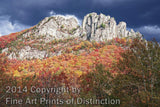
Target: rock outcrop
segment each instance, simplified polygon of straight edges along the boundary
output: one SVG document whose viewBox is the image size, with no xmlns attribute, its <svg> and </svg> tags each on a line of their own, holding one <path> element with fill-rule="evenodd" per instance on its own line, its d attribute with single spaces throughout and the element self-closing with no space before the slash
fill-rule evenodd
<svg viewBox="0 0 160 107">
<path fill-rule="evenodd" d="M 28 37 L 32 35 L 36 37 L 45 36 L 45 38 L 43 39 L 46 43 L 55 39 L 62 39 L 75 36 L 73 37 L 79 36 L 79 31 L 80 25 L 79 27 L 78 21 L 75 17 L 69 16 L 71 17 L 59 16 L 54 16 L 50 17 L 47 17 L 36 25 L 34 29 L 28 32 L 27 32 L 22 36 L 27 37 Z"/>
<path fill-rule="evenodd" d="M 141 37 L 142 35 L 140 33 L 132 31 L 134 30 L 132 29 L 131 31 L 127 31 L 126 28 L 126 23 L 124 22 L 120 22 L 117 26 L 117 24 L 114 18 L 109 16 L 105 16 L 104 14 L 97 15 L 97 13 L 91 13 L 87 15 L 84 18 L 82 26 L 83 32 L 83 34 L 81 36 L 83 35 L 83 38 L 89 40 L 101 41 L 108 40 L 112 39 L 116 37 L 132 37 L 130 36 L 134 37 L 139 36 Z M 137 35 L 138 34 L 140 35 Z"/>
<path fill-rule="evenodd" d="M 97 13 L 90 13 L 85 16 L 83 20 L 82 26 L 79 26 L 78 21 L 75 17 L 71 16 L 69 17 L 61 16 L 57 16 L 47 17 L 38 24 L 36 25 L 34 29 L 30 31 L 25 33 L 23 36 L 25 37 L 33 35 L 37 37 L 44 36 L 45 34 L 45 38 L 43 40 L 46 42 L 48 42 L 55 39 L 62 39 L 70 37 L 80 37 L 84 39 L 84 40 L 88 40 L 93 41 L 91 40 L 97 41 L 101 41 L 108 40 L 112 39 L 116 37 L 132 37 L 143 36 L 138 32 L 134 32 L 132 28 L 131 31 L 126 30 L 126 23 L 124 22 L 119 22 L 119 24 L 118 25 L 113 17 L 107 16 L 103 14 L 97 15 Z"/>
<path fill-rule="evenodd" d="M 138 32 L 134 32 L 133 28 L 130 31 L 126 30 L 126 23 L 124 22 L 119 22 L 118 26 L 113 17 L 107 16 L 103 14 L 97 15 L 97 13 L 90 13 L 85 16 L 83 20 L 82 26 L 79 26 L 78 21 L 75 17 L 71 16 L 66 17 L 64 16 L 57 16 L 47 17 L 38 24 L 31 29 L 23 33 L 20 40 L 18 41 L 23 41 L 24 37 L 28 42 L 32 42 L 35 40 L 42 44 L 38 45 L 43 47 L 43 46 L 48 43 L 56 39 L 64 39 L 72 37 L 76 37 L 83 40 L 95 41 L 99 41 L 110 40 L 116 37 L 129 37 L 134 38 L 138 36 L 141 37 L 143 36 Z M 15 59 L 13 58 L 20 59 L 28 59 L 37 58 L 42 59 L 42 58 L 50 56 L 50 54 L 45 51 L 32 48 L 30 46 L 26 45 L 24 47 L 20 49 L 16 52 L 14 51 L 8 52 L 8 48 L 3 49 L 2 52 L 5 52 L 9 54 L 8 57 L 11 59 Z M 56 53 L 51 55 L 58 55 L 62 52 L 60 51 Z M 13 45 L 13 49 L 16 50 L 16 49 Z M 35 44 L 36 45 L 39 43 Z"/>
<path fill-rule="evenodd" d="M 142 36 L 140 33 L 136 32 L 133 31 L 133 29 L 130 31 L 126 30 L 126 23 L 124 22 L 120 22 L 118 25 L 113 17 L 107 16 L 103 14 L 97 15 L 97 13 L 92 13 L 88 14 L 84 17 L 83 22 L 81 28 L 78 24 L 78 20 L 74 17 L 70 16 L 70 17 L 61 16 L 57 16 L 47 17 L 38 24 L 34 29 L 34 30 L 27 32 L 22 36 L 26 37 L 32 35 L 36 36 L 37 37 L 45 35 L 45 37 L 43 40 L 46 42 L 48 42 L 55 39 L 62 39 L 70 37 L 80 37 L 84 39 L 84 40 L 88 40 L 93 41 L 91 40 L 97 41 L 101 41 L 108 40 L 112 39 L 116 37 L 133 37 Z"/>
<path fill-rule="evenodd" d="M 48 55 L 46 51 L 40 51 L 36 49 L 34 49 L 29 46 L 25 46 L 24 48 L 19 51 L 19 59 L 31 59 L 36 58 L 41 59 L 45 57 L 48 57 Z"/>
</svg>

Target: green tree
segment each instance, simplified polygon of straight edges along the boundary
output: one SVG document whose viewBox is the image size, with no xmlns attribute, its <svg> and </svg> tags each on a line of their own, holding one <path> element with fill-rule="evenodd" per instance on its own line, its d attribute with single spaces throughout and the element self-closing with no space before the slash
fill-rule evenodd
<svg viewBox="0 0 160 107">
<path fill-rule="evenodd" d="M 122 58 L 117 65 L 120 72 L 114 80 L 114 88 L 113 95 L 115 95 L 120 98 L 123 106 L 129 105 L 130 106 L 160 106 L 160 46 L 157 42 L 141 40 L 142 39 L 135 39 L 130 47 L 126 52 L 122 53 Z"/>
</svg>

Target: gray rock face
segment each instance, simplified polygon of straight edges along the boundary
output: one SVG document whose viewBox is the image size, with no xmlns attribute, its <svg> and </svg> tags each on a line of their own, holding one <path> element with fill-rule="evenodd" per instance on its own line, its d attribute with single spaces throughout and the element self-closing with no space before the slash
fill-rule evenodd
<svg viewBox="0 0 160 107">
<path fill-rule="evenodd" d="M 106 16 L 103 14 L 97 15 L 97 13 L 91 13 L 87 15 L 84 18 L 82 26 L 83 31 L 83 35 L 87 35 L 82 37 L 84 38 L 82 39 L 86 39 L 92 41 L 92 40 L 99 41 L 108 40 L 112 39 L 116 37 L 130 37 L 128 36 L 136 37 L 138 33 L 133 31 L 134 30 L 128 31 L 126 29 L 126 23 L 124 22 L 120 22 L 117 26 L 116 22 L 113 17 L 107 16 Z M 139 36 L 143 36 L 140 34 L 139 32 Z"/>
<path fill-rule="evenodd" d="M 74 17 L 70 16 L 67 17 L 63 16 L 57 16 L 47 17 L 38 24 L 34 30 L 28 32 L 23 35 L 25 37 L 32 35 L 37 36 L 35 37 L 45 36 L 45 38 L 43 39 L 46 43 L 51 41 L 55 39 L 62 39 L 70 37 L 80 37 L 84 39 L 84 40 L 88 40 L 93 41 L 91 40 L 97 41 L 101 41 L 108 40 L 112 39 L 116 37 L 137 37 L 137 35 L 142 36 L 141 34 L 132 30 L 130 31 L 126 30 L 126 23 L 124 22 L 120 22 L 117 26 L 117 24 L 114 18 L 109 16 L 105 16 L 104 14 L 97 15 L 97 13 L 92 13 L 88 14 L 84 17 L 83 22 L 81 28 L 78 24 L 78 20 Z"/>
<path fill-rule="evenodd" d="M 67 17 L 63 16 L 55 16 L 51 17 L 47 17 L 43 20 L 37 25 L 36 26 L 34 30 L 27 32 L 22 36 L 27 37 L 31 35 L 38 37 L 43 36 L 45 36 L 45 39 L 43 39 L 46 43 L 55 39 L 62 39 L 75 36 L 73 37 L 79 36 L 79 32 L 78 31 L 79 27 L 77 19 L 71 16 Z"/>
<path fill-rule="evenodd" d="M 24 48 L 19 51 L 19 59 L 31 59 L 36 58 L 41 59 L 48 56 L 46 52 L 47 51 L 40 51 L 36 49 L 31 48 L 30 46 L 25 46 Z"/>
</svg>

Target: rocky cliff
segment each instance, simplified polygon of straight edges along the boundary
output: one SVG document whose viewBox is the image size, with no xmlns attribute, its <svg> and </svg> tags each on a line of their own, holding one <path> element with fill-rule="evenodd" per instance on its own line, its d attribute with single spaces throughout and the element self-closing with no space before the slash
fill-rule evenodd
<svg viewBox="0 0 160 107">
<path fill-rule="evenodd" d="M 70 17 L 60 16 L 54 16 L 52 17 L 47 17 L 36 25 L 34 29 L 30 31 L 25 33 L 25 34 L 22 35 L 25 37 L 30 37 L 31 35 L 35 37 L 45 36 L 44 41 L 47 42 L 51 41 L 55 39 L 64 39 L 70 37 L 74 37 L 72 36 L 76 37 L 79 36 L 79 30 L 80 26 L 78 24 L 78 20 L 75 18 L 71 16 Z"/>
<path fill-rule="evenodd" d="M 96 42 L 110 40 L 116 37 L 120 37 L 118 38 L 124 37 L 133 38 L 138 37 L 142 37 L 142 35 L 138 32 L 134 32 L 132 28 L 131 31 L 126 30 L 126 23 L 124 22 L 119 22 L 119 24 L 117 24 L 114 18 L 103 14 L 97 15 L 97 13 L 90 13 L 85 16 L 83 20 L 82 26 L 79 25 L 78 21 L 75 17 L 69 16 L 68 17 L 62 16 L 57 16 L 47 17 L 36 25 L 30 29 L 22 33 L 18 36 L 17 40 L 11 42 L 9 47 L 2 49 L 2 52 L 6 52 L 9 58 L 12 59 L 31 59 L 35 58 L 42 59 L 45 57 L 53 56 L 56 55 L 60 55 L 66 47 L 69 47 L 76 43 L 77 44 L 84 40 L 93 41 L 98 41 Z M 72 40 L 69 44 L 69 42 L 63 42 L 65 41 Z M 77 46 L 75 49 L 78 48 Z M 77 39 L 72 39 L 75 38 Z"/>
<path fill-rule="evenodd" d="M 75 17 L 70 16 L 70 17 L 61 16 L 57 16 L 47 17 L 38 24 L 36 25 L 35 29 L 25 33 L 23 36 L 26 37 L 32 35 L 36 36 L 37 37 L 45 35 L 45 37 L 44 41 L 47 42 L 48 42 L 55 39 L 62 39 L 70 37 L 80 37 L 84 39 L 84 40 L 88 40 L 92 41 L 92 40 L 96 41 L 100 41 L 109 40 L 114 38 L 117 37 L 121 38 L 122 37 L 130 37 L 143 36 L 138 32 L 134 32 L 132 28 L 131 31 L 126 30 L 126 23 L 124 22 L 120 22 L 118 25 L 113 17 L 107 16 L 103 14 L 97 15 L 97 13 L 90 13 L 85 16 L 83 20 L 82 26 L 79 26 L 78 21 Z"/>
<path fill-rule="evenodd" d="M 87 15 L 84 18 L 82 26 L 84 39 L 90 40 L 93 41 L 91 40 L 100 41 L 109 40 L 114 38 L 117 37 L 121 38 L 122 37 L 134 37 L 141 36 L 139 37 L 143 36 L 138 32 L 134 32 L 132 28 L 131 31 L 126 30 L 126 23 L 124 22 L 120 22 L 117 26 L 117 24 L 114 18 L 109 16 L 107 16 L 103 14 L 97 15 L 97 13 L 91 13 Z"/>
</svg>

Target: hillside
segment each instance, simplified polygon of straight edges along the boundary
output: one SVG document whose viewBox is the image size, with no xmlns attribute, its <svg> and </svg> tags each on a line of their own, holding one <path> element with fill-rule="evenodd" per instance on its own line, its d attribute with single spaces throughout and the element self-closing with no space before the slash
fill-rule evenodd
<svg viewBox="0 0 160 107">
<path fill-rule="evenodd" d="M 143 106 L 155 106 L 159 105 L 160 92 L 159 83 L 160 72 L 159 70 L 160 60 L 159 52 L 160 48 L 159 44 L 155 42 L 149 42 L 143 39 L 141 34 L 132 30 L 130 31 L 126 30 L 126 24 L 124 21 L 117 24 L 114 18 L 103 14 L 97 15 L 97 13 L 90 13 L 85 16 L 83 20 L 82 26 L 79 25 L 77 19 L 73 17 L 55 16 L 47 17 L 36 25 L 28 29 L 0 37 L 0 92 L 0 106 L 32 107 L 54 106 L 82 106 L 88 107 L 93 106 L 97 107 L 104 106 L 109 106 L 125 107 L 129 105 L 136 106 L 142 105 Z M 23 103 L 19 104 L 15 100 L 14 105 L 11 99 L 7 101 L 7 98 L 18 99 L 23 100 Z M 68 104 L 68 99 L 72 99 L 72 105 Z M 34 104 L 24 102 L 32 100 Z"/>
</svg>

